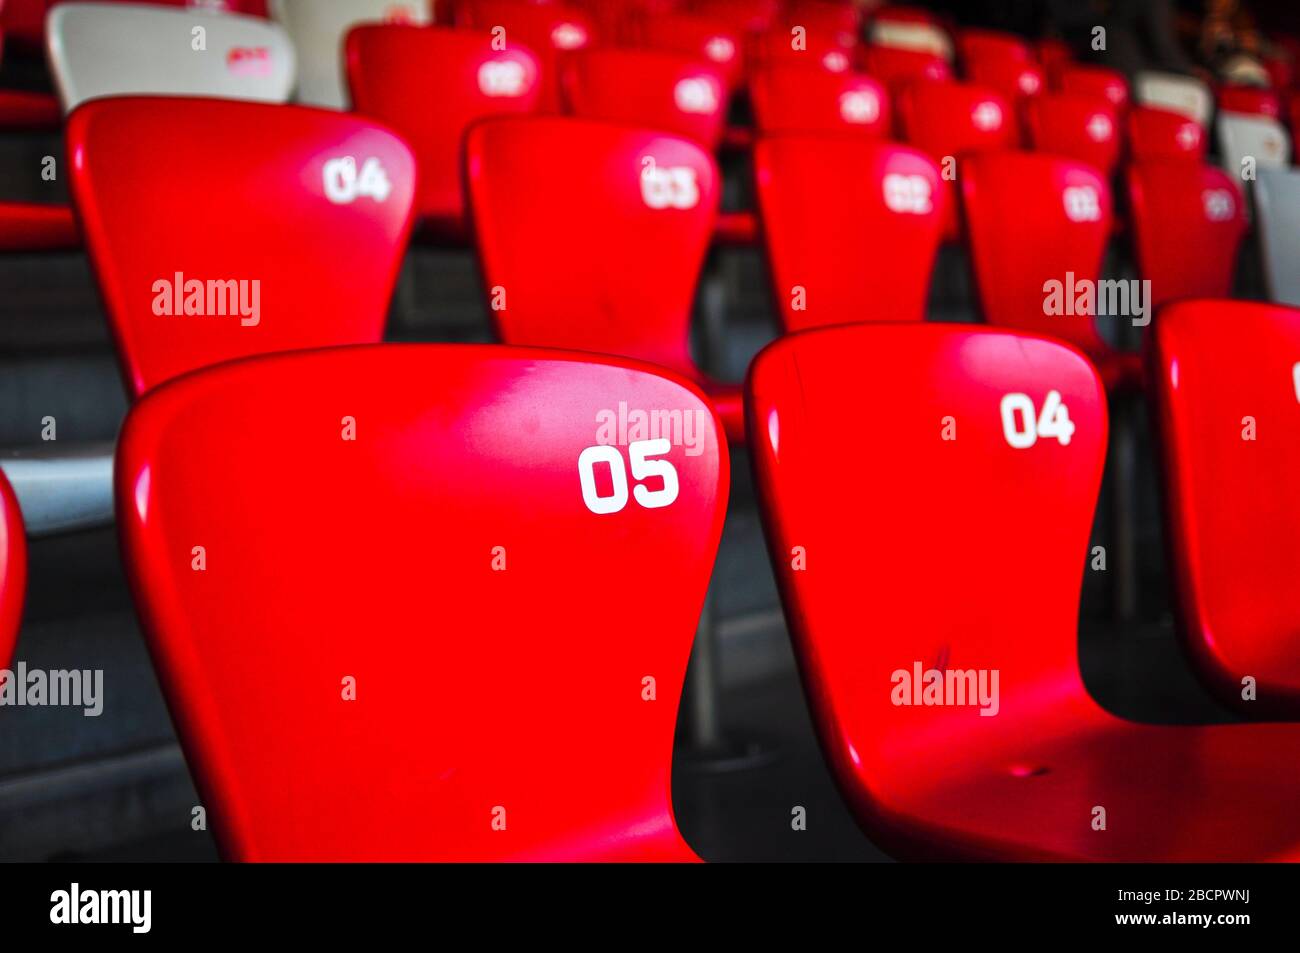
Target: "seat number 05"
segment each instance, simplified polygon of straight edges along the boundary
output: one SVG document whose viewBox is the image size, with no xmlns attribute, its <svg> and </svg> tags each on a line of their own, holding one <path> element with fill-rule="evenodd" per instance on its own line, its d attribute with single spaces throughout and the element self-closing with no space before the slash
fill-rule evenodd
<svg viewBox="0 0 1300 953">
<path fill-rule="evenodd" d="M 611 445 L 598 445 L 584 449 L 579 457 L 578 466 L 583 500 L 589 510 L 600 515 L 616 513 L 624 509 L 629 502 L 629 480 L 623 457 L 618 447 Z M 638 482 L 631 489 L 631 495 L 640 506 L 649 509 L 666 507 L 677 499 L 679 492 L 678 472 L 669 461 L 655 458 L 668 453 L 672 446 L 667 438 L 656 439 L 631 442 L 627 449 L 632 478 Z M 599 495 L 596 480 L 596 469 L 601 463 L 608 466 L 612 488 L 608 495 Z M 639 482 L 655 478 L 663 484 L 654 490 Z"/>
<path fill-rule="evenodd" d="M 1010 446 L 1017 449 L 1031 448 L 1041 438 L 1048 439 L 1055 438 L 1062 445 L 1068 445 L 1075 431 L 1075 426 L 1069 418 L 1068 410 L 1057 390 L 1048 391 L 1040 412 L 1036 411 L 1032 399 L 1024 393 L 1009 393 L 1002 398 L 1000 408 L 1002 425 L 1005 438 Z"/>
</svg>

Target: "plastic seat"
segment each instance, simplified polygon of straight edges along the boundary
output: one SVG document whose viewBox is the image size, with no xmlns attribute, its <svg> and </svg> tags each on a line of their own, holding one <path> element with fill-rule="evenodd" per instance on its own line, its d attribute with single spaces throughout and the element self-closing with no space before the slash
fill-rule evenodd
<svg viewBox="0 0 1300 953">
<path fill-rule="evenodd" d="M 1275 302 L 1300 306 L 1300 271 L 1294 264 L 1300 260 L 1300 170 L 1260 169 L 1254 190 L 1255 208 L 1270 299 Z"/>
<path fill-rule="evenodd" d="M 1137 107 L 1129 110 L 1126 118 L 1130 156 L 1134 162 L 1171 159 L 1183 160 L 1199 166 L 1204 160 L 1208 143 L 1204 127 L 1180 113 L 1169 110 L 1147 107 Z"/>
<path fill-rule="evenodd" d="M 904 85 L 917 80 L 952 80 L 952 71 L 947 60 L 935 54 L 923 51 L 884 46 L 869 45 L 862 48 L 860 58 L 866 72 L 886 85 L 893 96 L 897 96 Z"/>
<path fill-rule="evenodd" d="M 534 4 L 520 3 L 515 0 L 467 0 L 456 5 L 457 22 L 461 25 L 490 31 L 498 27 L 504 28 L 507 50 L 515 41 L 538 58 L 542 85 L 541 108 L 558 113 L 563 105 L 560 78 L 564 71 L 567 53 L 586 48 L 596 42 L 593 19 L 580 9 L 560 3 Z"/>
<path fill-rule="evenodd" d="M 1052 89 L 1062 93 L 1098 96 L 1105 99 L 1118 110 L 1124 110 L 1129 104 L 1128 84 L 1123 73 L 1103 67 L 1071 63 L 1059 64 L 1053 69 L 1049 69 L 1048 77 Z"/>
<path fill-rule="evenodd" d="M 1227 297 L 1232 289 L 1238 251 L 1247 226 L 1244 204 L 1235 180 L 1219 169 L 1208 166 L 1195 166 L 1176 160 L 1131 163 L 1127 172 L 1135 256 L 1140 277 L 1151 281 L 1151 299 L 1155 309 L 1180 298 Z"/>
<path fill-rule="evenodd" d="M 1240 861 L 1300 859 L 1299 775 L 1300 725 L 1151 726 L 1115 717 L 1090 698 L 1079 672 L 1076 631 L 1080 591 L 1107 441 L 1106 403 L 1095 372 L 1083 355 L 1063 344 L 1024 334 L 924 324 L 856 326 L 814 331 L 781 339 L 757 356 L 746 388 L 755 479 L 769 545 L 814 721 L 840 789 L 870 837 L 900 858 L 1041 861 Z M 956 440 L 942 440 L 945 418 L 953 418 Z M 794 569 L 790 555 L 796 546 L 805 556 Z"/>
<path fill-rule="evenodd" d="M 343 110 L 350 105 L 342 51 L 350 29 L 362 23 L 386 23 L 416 25 L 427 25 L 432 21 L 430 0 L 279 0 L 272 8 L 277 21 L 282 24 L 295 46 L 299 60 L 297 98 L 300 103 Z"/>
<path fill-rule="evenodd" d="M 792 66 L 774 67 L 756 71 L 750 82 L 750 99 L 754 114 L 755 126 L 760 135 L 789 132 L 810 133 L 841 133 L 873 138 L 888 138 L 891 127 L 890 101 L 885 88 L 875 80 L 858 73 L 834 73 L 822 69 Z"/>
<path fill-rule="evenodd" d="M 129 391 L 136 396 L 172 377 L 220 361 L 271 351 L 379 341 L 410 226 L 415 163 L 406 145 L 392 133 L 361 118 L 312 109 L 205 99 L 129 97 L 90 102 L 72 114 L 68 128 L 71 187 Z"/>
<path fill-rule="evenodd" d="M 833 73 L 843 73 L 851 70 L 857 55 L 857 35 L 845 32 L 828 23 L 804 23 L 792 14 L 785 14 L 767 30 L 751 37 L 746 56 L 747 65 L 751 74 L 758 69 L 779 66 L 820 67 Z"/>
<path fill-rule="evenodd" d="M 146 4 L 102 3 L 57 3 L 49 13 L 49 63 L 62 104 L 67 112 L 90 98 L 142 94 L 207 96 L 265 102 L 286 102 L 293 88 L 296 74 L 293 46 L 283 28 L 259 18 L 233 14 L 205 16 L 197 22 L 194 13 Z M 204 28 L 207 56 L 197 55 L 192 46 L 196 24 Z"/>
<path fill-rule="evenodd" d="M 1115 349 L 1099 335 L 1095 322 L 1100 286 L 1095 284 L 1090 313 L 1079 313 L 1079 282 L 1098 282 L 1113 218 L 1109 186 L 1096 169 L 1075 161 L 1042 154 L 1009 152 L 971 156 L 961 162 L 960 175 L 974 281 L 981 313 L 987 322 L 1064 339 L 1083 350 L 1097 366 L 1109 390 L 1139 386 L 1142 370 L 1138 355 Z M 1059 307 L 1050 307 L 1050 281 L 1061 283 Z M 1131 320 L 1132 315 L 1110 316 L 1115 320 Z"/>
<path fill-rule="evenodd" d="M 1276 120 L 1261 114 L 1253 115 L 1220 112 L 1216 121 L 1220 161 L 1225 170 L 1240 182 L 1243 169 L 1243 158 L 1253 158 L 1255 168 L 1285 168 L 1291 164 L 1291 141 L 1284 126 Z"/>
<path fill-rule="evenodd" d="M 718 148 L 725 126 L 728 100 L 725 76 L 698 59 L 665 52 L 623 49 L 579 50 L 567 58 L 563 80 L 566 104 L 570 113 L 583 118 L 632 124 L 661 130 L 691 139 L 711 150 Z"/>
<path fill-rule="evenodd" d="M 1281 120 L 1281 104 L 1279 95 L 1275 90 L 1239 85 L 1226 85 L 1219 88 L 1217 93 L 1218 107 L 1220 111 L 1265 116 L 1275 120 Z"/>
<path fill-rule="evenodd" d="M 1019 104 L 1035 98 L 1047 89 L 1043 68 L 1032 61 L 1005 59 L 982 59 L 974 61 L 967 69 L 966 74 L 970 81 L 996 91 L 1009 102 Z"/>
<path fill-rule="evenodd" d="M 1025 103 L 1024 111 L 1029 142 L 1033 149 L 1070 158 L 1092 166 L 1109 179 L 1119 159 L 1120 139 L 1117 112 L 1108 100 L 1094 95 L 1060 93 L 1034 97 Z"/>
<path fill-rule="evenodd" d="M 647 369 L 597 357 L 486 346 L 388 345 L 269 356 L 215 367 L 149 394 L 128 416 L 119 448 L 117 499 L 123 544 L 143 627 L 217 842 L 228 859 L 244 861 L 696 860 L 674 824 L 670 795 L 673 740 L 679 695 L 721 530 L 727 500 L 728 460 L 712 411 L 695 388 Z M 614 424 L 622 405 L 665 420 L 645 439 Z M 627 584 L 632 579 L 652 582 L 654 611 L 629 607 Z"/>
<path fill-rule="evenodd" d="M 497 336 L 506 344 L 563 348 L 627 356 L 667 367 L 700 384 L 718 409 L 731 439 L 744 438 L 739 388 L 711 380 L 694 364 L 689 351 L 689 328 L 698 279 L 717 214 L 719 178 L 714 159 L 694 142 L 653 131 L 571 118 L 541 117 L 491 120 L 472 127 L 467 140 L 468 183 L 472 221 Z"/>
<path fill-rule="evenodd" d="M 1134 97 L 1139 104 L 1178 112 L 1204 126 L 1208 126 L 1214 103 L 1209 87 L 1200 79 L 1185 75 L 1155 71 L 1141 71 L 1136 74 L 1134 82 Z"/>
<path fill-rule="evenodd" d="M 925 152 L 940 163 L 978 152 L 1009 149 L 1018 145 L 1018 132 L 1016 120 L 1006 100 L 988 88 L 958 82 L 916 82 L 903 87 L 897 97 L 896 106 L 904 140 Z M 958 185 L 953 179 L 945 179 L 949 196 L 946 202 L 945 239 L 953 240 L 960 236 Z"/>
<path fill-rule="evenodd" d="M 356 27 L 347 34 L 345 52 L 351 96 L 357 112 L 387 125 L 402 135 L 415 152 L 418 170 L 416 208 L 424 238 L 467 241 L 463 180 L 464 133 L 472 123 L 486 117 L 535 112 L 541 103 L 541 87 L 538 62 L 531 52 L 516 43 L 503 50 L 493 50 L 491 33 L 474 29 L 426 28 L 375 24 Z"/>
<path fill-rule="evenodd" d="M 1155 392 L 1163 457 L 1171 556 L 1183 639 L 1200 675 L 1226 704 L 1259 716 L 1296 718 L 1300 709 L 1300 589 L 1294 584 L 1300 567 L 1294 544 L 1300 529 L 1300 508 L 1294 487 L 1300 468 L 1300 310 L 1256 303 L 1198 300 L 1172 305 L 1160 314 L 1153 351 Z M 1255 419 L 1258 430 L 1255 440 L 1243 440 L 1243 414 Z M 1244 700 L 1244 678 L 1254 679 L 1255 700 Z"/>
<path fill-rule="evenodd" d="M 890 143 L 857 141 L 841 137 L 785 135 L 761 139 L 754 149 L 756 181 L 775 299 L 785 332 L 849 321 L 924 321 L 931 274 L 940 241 L 946 193 L 936 164 L 922 152 Z"/>
<path fill-rule="evenodd" d="M 744 39 L 741 31 L 724 22 L 706 17 L 673 11 L 644 16 L 638 23 L 637 32 L 639 44 L 650 49 L 658 49 L 694 58 L 698 62 L 709 64 L 722 72 L 730 89 L 734 89 L 741 83 L 744 73 Z"/>
<path fill-rule="evenodd" d="M 1034 61 L 1033 50 L 1025 39 L 1015 34 L 994 30 L 975 28 L 966 28 L 957 33 L 957 46 L 958 54 L 966 69 L 979 62 L 998 61 L 1029 63 Z"/>
<path fill-rule="evenodd" d="M 22 519 L 15 496 L 3 472 L 0 472 L 0 668 L 7 668 L 13 653 L 21 620 L 26 586 L 26 544 Z"/>
</svg>

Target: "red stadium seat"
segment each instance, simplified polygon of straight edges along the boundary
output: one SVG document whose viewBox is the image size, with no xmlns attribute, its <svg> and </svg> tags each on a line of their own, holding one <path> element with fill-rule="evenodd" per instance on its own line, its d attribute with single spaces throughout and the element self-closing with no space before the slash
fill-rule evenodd
<svg viewBox="0 0 1300 953">
<path fill-rule="evenodd" d="M 732 28 L 747 34 L 756 34 L 768 30 L 772 26 L 780 12 L 781 0 L 692 0 L 688 7 L 700 15 L 728 25 Z"/>
<path fill-rule="evenodd" d="M 686 13 L 668 12 L 646 16 L 640 22 L 637 29 L 638 43 L 650 49 L 659 49 L 695 58 L 698 62 L 707 63 L 722 71 L 727 80 L 729 88 L 736 88 L 742 80 L 744 36 L 742 31 L 723 22 Z"/>
<path fill-rule="evenodd" d="M 576 52 L 567 58 L 563 83 L 569 113 L 585 118 L 638 125 L 689 138 L 712 150 L 717 148 L 725 127 L 728 100 L 726 80 L 723 73 L 692 57 L 657 51 L 603 48 Z"/>
<path fill-rule="evenodd" d="M 373 24 L 352 28 L 346 40 L 347 75 L 355 111 L 390 126 L 405 138 L 415 153 L 418 171 L 415 209 L 427 237 L 460 240 L 467 238 L 462 176 L 465 131 L 472 123 L 485 117 L 534 112 L 540 104 L 541 86 L 536 58 L 520 45 L 494 51 L 490 34 L 481 30 Z"/>
<path fill-rule="evenodd" d="M 966 28 L 957 33 L 957 51 L 965 67 L 969 71 L 973 65 L 984 62 L 1034 63 L 1033 49 L 1025 39 L 1017 35 L 1000 31 L 974 28 Z"/>
<path fill-rule="evenodd" d="M 775 66 L 819 67 L 833 73 L 845 73 L 852 69 L 856 57 L 855 44 L 845 44 L 838 33 L 811 33 L 797 37 L 788 30 L 779 26 L 752 38 L 747 48 L 746 59 L 750 71 Z"/>
<path fill-rule="evenodd" d="M 673 739 L 682 682 L 722 527 L 728 489 L 728 460 L 710 405 L 694 387 L 627 362 L 494 346 L 387 345 L 268 356 L 208 369 L 148 395 L 130 414 L 120 442 L 116 484 L 119 525 L 144 630 L 222 854 L 243 861 L 695 860 L 674 824 L 670 794 Z M 653 612 L 628 601 L 629 580 L 651 583 Z M 624 426 L 634 412 L 650 424 Z"/>
<path fill-rule="evenodd" d="M 1002 59 L 976 60 L 967 70 L 967 76 L 970 81 L 994 90 L 1010 102 L 1017 103 L 1032 99 L 1046 90 L 1043 67 L 1030 61 Z"/>
<path fill-rule="evenodd" d="M 940 241 L 946 195 L 936 164 L 922 152 L 890 143 L 862 142 L 838 137 L 780 136 L 760 139 L 753 150 L 757 188 L 776 302 L 786 332 L 832 324 L 866 321 L 923 321 L 931 273 Z"/>
<path fill-rule="evenodd" d="M 1220 111 L 1262 115 L 1273 119 L 1282 120 L 1280 95 L 1275 90 L 1239 85 L 1225 85 L 1217 89 L 1217 103 Z"/>
<path fill-rule="evenodd" d="M 1182 114 L 1169 110 L 1151 107 L 1135 107 L 1128 112 L 1127 119 L 1129 148 L 1131 157 L 1134 161 L 1173 159 L 1200 165 L 1204 160 L 1208 143 L 1205 131 L 1198 123 Z"/>
<path fill-rule="evenodd" d="M 1035 153 L 1003 153 L 972 156 L 963 161 L 960 174 L 973 270 L 981 310 L 987 322 L 1061 338 L 1082 349 L 1096 363 L 1108 388 L 1139 384 L 1141 362 L 1136 354 L 1115 350 L 1098 334 L 1095 321 L 1102 264 L 1112 221 L 1111 189 L 1095 168 L 1074 161 Z M 1085 294 L 1083 281 L 1092 285 L 1092 295 Z"/>
<path fill-rule="evenodd" d="M 498 337 L 507 344 L 564 348 L 623 355 L 668 367 L 701 385 L 714 401 L 731 438 L 744 436 L 739 388 L 709 380 L 693 361 L 689 349 L 689 328 L 696 287 L 717 214 L 719 178 L 714 158 L 694 143 L 657 132 L 578 119 L 541 117 L 495 120 L 474 126 L 468 137 L 468 188 L 480 261 Z"/>
<path fill-rule="evenodd" d="M 1239 246 L 1248 226 L 1243 198 L 1233 178 L 1216 167 L 1191 165 L 1179 159 L 1131 163 L 1127 173 L 1135 255 L 1140 277 L 1150 281 L 1153 308 L 1181 298 L 1227 297 L 1232 289 Z"/>
<path fill-rule="evenodd" d="M 586 48 L 596 42 L 593 19 L 582 10 L 559 3 L 535 4 L 521 3 L 516 0 L 464 0 L 456 6 L 459 25 L 491 31 L 499 27 L 504 29 L 507 50 L 517 43 L 538 58 L 542 83 L 541 104 L 549 111 L 559 111 L 562 104 L 560 80 L 567 54 L 575 50 Z"/>
<path fill-rule="evenodd" d="M 750 82 L 750 96 L 756 128 L 760 134 L 787 132 L 835 132 L 874 138 L 889 138 L 891 126 L 889 98 L 884 87 L 875 80 L 858 73 L 833 73 L 822 69 L 794 66 L 773 67 L 756 71 Z"/>
<path fill-rule="evenodd" d="M 1039 39 L 1033 45 L 1034 55 L 1038 63 L 1042 65 L 1049 78 L 1061 70 L 1073 65 L 1073 54 L 1069 44 L 1060 39 L 1054 38 Z"/>
<path fill-rule="evenodd" d="M 67 129 L 72 191 L 129 390 L 135 396 L 178 374 L 219 361 L 270 351 L 379 341 L 410 226 L 415 162 L 405 144 L 389 131 L 357 117 L 305 108 L 178 97 L 123 97 L 92 101 L 74 111 Z"/>
<path fill-rule="evenodd" d="M 1201 675 L 1223 700 L 1241 710 L 1294 718 L 1300 711 L 1300 589 L 1295 583 L 1300 567 L 1294 544 L 1300 532 L 1300 509 L 1294 488 L 1300 468 L 1300 310 L 1258 303 L 1199 300 L 1170 305 L 1161 315 L 1155 331 L 1153 380 L 1163 454 L 1171 553 L 1184 639 Z M 1243 678 L 1255 679 L 1256 700 L 1243 700 Z M 1245 440 L 1243 415 L 1249 415 L 1259 429 L 1253 439 Z"/>
<path fill-rule="evenodd" d="M 1078 351 L 1031 335 L 925 324 L 842 327 L 787 336 L 758 355 L 746 388 L 755 478 L 773 562 L 821 746 L 847 801 L 872 839 L 901 858 L 1042 861 L 1239 861 L 1300 859 L 1299 725 L 1156 726 L 1133 723 L 1107 712 L 1090 697 L 1080 675 L 1076 634 L 1081 584 L 1107 442 L 1106 403 L 1095 371 Z"/>
<path fill-rule="evenodd" d="M 884 46 L 868 45 L 861 50 L 861 59 L 863 67 L 868 74 L 884 83 L 890 89 L 891 95 L 897 96 L 904 85 L 917 80 L 952 80 L 951 68 L 946 60 L 935 54 L 922 51 Z"/>
<path fill-rule="evenodd" d="M 1097 96 L 1105 99 L 1118 110 L 1124 110 L 1129 104 L 1129 93 L 1127 81 L 1123 73 L 1103 67 L 1075 64 L 1059 64 L 1054 70 L 1049 70 L 1049 78 L 1052 89 L 1058 92 Z"/>
<path fill-rule="evenodd" d="M 4 474 L 0 470 L 0 668 L 7 668 L 13 652 L 21 619 L 26 585 L 26 545 L 22 519 L 15 496 Z"/>
<path fill-rule="evenodd" d="M 1120 138 L 1116 109 L 1105 99 L 1087 94 L 1049 94 L 1029 99 L 1024 106 L 1027 133 L 1031 147 L 1038 151 L 1056 154 L 1088 164 L 1096 168 L 1109 178 L 1119 160 Z"/>
<path fill-rule="evenodd" d="M 1018 143 L 1017 123 L 1008 103 L 994 91 L 970 84 L 954 82 L 916 82 L 903 87 L 896 101 L 900 126 L 905 140 L 928 154 L 941 164 L 973 153 L 1014 148 Z M 949 196 L 946 206 L 945 239 L 955 239 L 959 234 L 958 203 L 955 180 L 946 179 Z"/>
</svg>

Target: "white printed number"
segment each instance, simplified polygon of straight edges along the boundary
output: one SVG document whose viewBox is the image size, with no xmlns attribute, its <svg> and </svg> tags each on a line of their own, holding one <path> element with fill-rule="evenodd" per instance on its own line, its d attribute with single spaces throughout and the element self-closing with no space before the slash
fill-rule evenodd
<svg viewBox="0 0 1300 953">
<path fill-rule="evenodd" d="M 350 204 L 360 197 L 368 197 L 379 203 L 385 201 L 391 191 L 392 186 L 380 161 L 375 157 L 368 158 L 361 165 L 359 171 L 355 157 L 345 156 L 325 161 L 323 173 L 323 181 L 326 197 L 335 204 Z"/>
<path fill-rule="evenodd" d="M 1067 216 L 1071 221 L 1082 222 L 1099 221 L 1102 215 L 1099 193 L 1090 186 L 1066 187 L 1063 192 L 1063 204 Z"/>
<path fill-rule="evenodd" d="M 883 196 L 886 205 L 891 211 L 902 214 L 929 214 L 933 209 L 931 185 L 924 176 L 889 173 L 883 177 Z"/>
<path fill-rule="evenodd" d="M 610 445 L 597 445 L 584 449 L 579 457 L 578 466 L 583 499 L 589 510 L 600 515 L 616 513 L 626 508 L 629 497 L 628 478 L 621 453 L 617 447 Z M 662 456 L 670 451 L 671 445 L 667 438 L 630 442 L 628 449 L 632 478 L 639 481 L 658 477 L 662 482 L 662 488 L 652 490 L 638 482 L 632 489 L 632 496 L 640 506 L 649 509 L 667 507 L 677 499 L 679 492 L 678 472 L 669 461 L 650 458 Z M 608 464 L 612 485 L 612 494 L 602 497 L 598 495 L 596 483 L 596 466 L 601 463 Z"/>
<path fill-rule="evenodd" d="M 1017 449 L 1026 449 L 1033 446 L 1041 436 L 1046 439 L 1055 437 L 1061 445 L 1069 445 L 1076 426 L 1069 419 L 1068 410 L 1058 391 L 1052 390 L 1047 394 L 1040 413 L 1036 415 L 1032 399 L 1024 393 L 1009 393 L 1002 398 L 1000 409 L 1004 435 L 1009 445 Z"/>
<path fill-rule="evenodd" d="M 692 208 L 698 204 L 700 196 L 695 169 L 688 167 L 659 167 L 648 161 L 641 175 L 641 194 L 646 205 L 653 209 L 677 208 L 682 209 Z"/>
<path fill-rule="evenodd" d="M 484 95 L 491 97 L 517 97 L 523 95 L 528 89 L 526 70 L 522 62 L 511 60 L 489 60 L 480 65 L 477 76 L 479 88 Z"/>
</svg>

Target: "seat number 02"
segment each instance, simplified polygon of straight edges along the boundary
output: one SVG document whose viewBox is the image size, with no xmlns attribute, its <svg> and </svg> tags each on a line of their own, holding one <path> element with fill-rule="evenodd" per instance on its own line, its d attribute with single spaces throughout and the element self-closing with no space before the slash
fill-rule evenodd
<svg viewBox="0 0 1300 953">
<path fill-rule="evenodd" d="M 1068 410 L 1057 390 L 1048 391 L 1040 412 L 1036 410 L 1032 399 L 1024 393 L 1009 393 L 1002 398 L 1000 408 L 1002 425 L 1005 438 L 1010 446 L 1017 449 L 1026 449 L 1031 447 L 1041 438 L 1047 439 L 1056 438 L 1061 445 L 1068 445 L 1075 431 L 1075 426 L 1069 418 Z"/>
<path fill-rule="evenodd" d="M 584 449 L 579 457 L 578 465 L 583 501 L 591 512 L 602 515 L 620 512 L 627 506 L 629 499 L 629 483 L 627 470 L 620 450 L 614 445 L 598 445 Z M 631 490 L 631 496 L 642 508 L 653 509 L 665 507 L 677 500 L 679 492 L 678 472 L 669 461 L 655 458 L 668 453 L 672 446 L 667 438 L 630 442 L 627 449 L 632 478 L 638 482 Z M 612 487 L 609 495 L 599 496 L 596 480 L 596 469 L 601 463 L 608 466 Z M 663 485 L 653 490 L 639 482 L 656 477 Z"/>
</svg>

